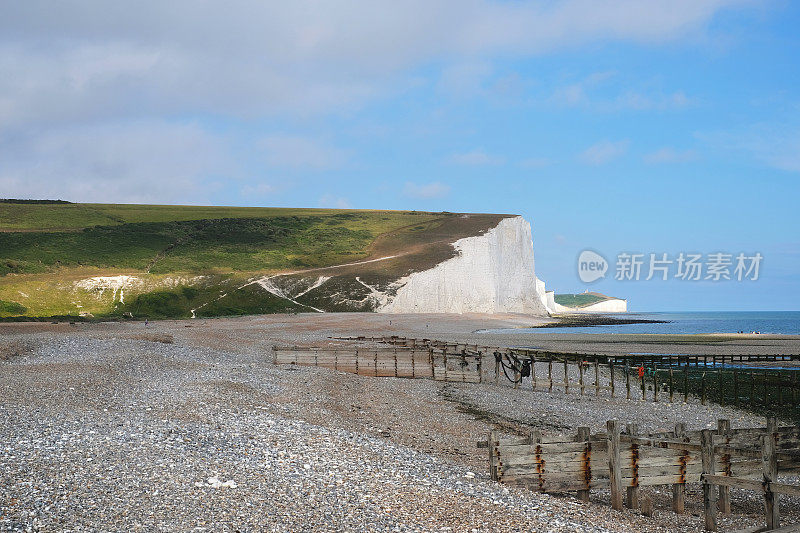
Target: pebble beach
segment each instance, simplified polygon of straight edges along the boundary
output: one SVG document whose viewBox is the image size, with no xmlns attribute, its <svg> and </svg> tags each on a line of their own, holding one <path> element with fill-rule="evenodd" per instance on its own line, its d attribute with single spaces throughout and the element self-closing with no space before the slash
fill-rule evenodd
<svg viewBox="0 0 800 533">
<path fill-rule="evenodd" d="M 641 431 L 668 429 L 681 420 L 691 429 L 716 426 L 717 418 L 729 418 L 733 427 L 764 425 L 764 419 L 744 411 L 712 405 L 657 403 L 510 388 L 507 384 L 453 384 L 421 379 L 371 378 L 316 368 L 272 365 L 271 345 L 330 345 L 333 336 L 370 335 L 387 327 L 385 315 L 288 315 L 192 321 L 92 324 L 0 324 L 0 531 L 702 531 L 702 503 L 688 490 L 686 515 L 670 513 L 667 491 L 650 490 L 658 511 L 650 518 L 631 510 L 613 512 L 603 491 L 596 491 L 587 505 L 570 496 L 552 496 L 490 482 L 485 450 L 475 446 L 492 429 L 515 435 L 535 428 L 568 435 L 581 425 L 599 431 L 608 419 L 635 420 Z M 463 342 L 478 337 L 481 326 L 510 327 L 531 322 L 521 317 L 442 317 L 405 315 L 391 318 L 397 334 Z M 720 517 L 721 531 L 757 526 L 764 520 L 760 500 L 734 490 L 732 517 Z M 785 519 L 800 521 L 800 503 L 785 498 Z"/>
</svg>

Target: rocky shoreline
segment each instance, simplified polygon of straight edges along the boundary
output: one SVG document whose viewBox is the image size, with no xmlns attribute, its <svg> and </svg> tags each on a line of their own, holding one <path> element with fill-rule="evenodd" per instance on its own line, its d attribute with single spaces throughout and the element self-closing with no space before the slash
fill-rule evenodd
<svg viewBox="0 0 800 533">
<path fill-rule="evenodd" d="M 511 326 L 525 317 L 372 315 L 368 314 L 315 315 L 309 314 L 150 323 L 60 324 L 5 324 L 0 327 L 0 343 L 16 347 L 0 364 L 0 531 L 344 531 L 702 531 L 696 493 L 687 496 L 687 514 L 678 516 L 666 510 L 668 495 L 651 492 L 659 510 L 651 519 L 632 511 L 612 512 L 603 491 L 594 492 L 590 504 L 501 485 L 488 480 L 486 453 L 475 446 L 493 427 L 509 435 L 540 428 L 547 432 L 567 433 L 584 424 L 596 431 L 607 419 L 636 420 L 643 431 L 670 427 L 679 419 L 691 427 L 712 427 L 721 416 L 730 419 L 734 427 L 758 425 L 764 420 L 744 411 L 711 405 L 654 403 L 511 388 L 508 384 L 450 384 L 421 379 L 372 378 L 313 368 L 272 365 L 270 348 L 276 344 L 327 345 L 333 336 L 384 331 L 431 337 L 484 338 L 471 332 L 479 324 Z M 758 525 L 763 518 L 760 501 L 740 492 L 733 496 L 736 515 L 719 519 L 724 530 Z M 785 520 L 799 519 L 788 511 Z"/>
</svg>

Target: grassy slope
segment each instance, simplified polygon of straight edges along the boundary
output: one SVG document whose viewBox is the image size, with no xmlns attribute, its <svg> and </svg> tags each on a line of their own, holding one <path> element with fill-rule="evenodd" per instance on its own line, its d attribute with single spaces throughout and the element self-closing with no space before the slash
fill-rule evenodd
<svg viewBox="0 0 800 533">
<path fill-rule="evenodd" d="M 582 293 L 578 294 L 555 294 L 555 302 L 561 305 L 572 307 L 582 307 L 608 299 L 606 296 L 595 293 Z"/>
<path fill-rule="evenodd" d="M 400 255 L 394 260 L 336 270 L 335 274 L 359 274 L 374 281 L 395 278 L 410 271 L 428 268 L 453 254 L 450 241 L 482 232 L 495 225 L 503 215 L 473 215 L 469 217 L 445 213 L 304 209 L 78 204 L 45 205 L 25 204 L 0 204 L 0 300 L 9 303 L 0 306 L 0 316 L 18 315 L 24 307 L 30 317 L 90 312 L 96 316 L 119 314 L 125 311 L 154 316 L 186 316 L 190 309 L 226 294 L 230 295 L 203 308 L 202 315 L 268 312 L 294 310 L 290 302 L 259 297 L 257 289 L 237 290 L 242 281 L 255 275 L 325 267 L 391 255 Z M 76 289 L 74 282 L 87 277 L 119 274 L 136 275 L 145 281 L 140 287 L 129 289 L 123 304 L 111 292 L 100 293 Z M 192 282 L 200 274 L 204 276 L 202 283 Z"/>
</svg>

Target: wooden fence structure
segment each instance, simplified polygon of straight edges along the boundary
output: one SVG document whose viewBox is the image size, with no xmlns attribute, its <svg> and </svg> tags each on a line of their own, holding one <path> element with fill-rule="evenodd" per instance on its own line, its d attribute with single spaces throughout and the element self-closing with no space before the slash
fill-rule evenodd
<svg viewBox="0 0 800 533">
<path fill-rule="evenodd" d="M 624 433 L 616 420 L 607 421 L 607 432 L 590 435 L 589 428 L 580 428 L 574 437 L 548 436 L 536 431 L 526 438 L 500 439 L 495 431 L 490 432 L 488 440 L 477 444 L 489 449 L 489 468 L 492 479 L 504 483 L 518 485 L 545 492 L 576 492 L 580 499 L 588 501 L 591 489 L 610 488 L 612 508 L 619 510 L 625 505 L 630 508 L 641 508 L 645 514 L 652 514 L 652 501 L 639 501 L 639 487 L 671 484 L 673 496 L 672 509 L 679 514 L 684 512 L 685 488 L 688 483 L 700 483 L 703 487 L 705 528 L 710 531 L 717 530 L 717 512 L 731 513 L 730 486 L 761 492 L 764 497 L 767 527 L 772 530 L 779 526 L 779 493 L 800 497 L 800 486 L 777 482 L 779 474 L 800 473 L 800 426 L 778 427 L 774 418 L 763 428 L 731 429 L 728 420 L 718 420 L 718 430 L 685 431 L 685 424 L 677 424 L 673 432 L 639 435 L 635 425 L 628 425 Z"/>
<path fill-rule="evenodd" d="M 409 378 L 424 378 L 449 382 L 478 383 L 482 381 L 481 355 L 459 354 L 449 353 L 445 350 L 436 350 L 432 348 L 338 348 L 334 349 L 324 348 L 280 347 L 273 347 L 275 364 L 290 364 L 304 366 L 314 366 L 367 376 Z"/>
<path fill-rule="evenodd" d="M 501 360 L 510 358 L 528 362 L 530 376 L 523 377 L 512 370 L 509 376 L 515 387 L 529 386 L 534 390 L 562 390 L 567 393 L 592 394 L 597 395 L 608 394 L 612 397 L 623 397 L 629 400 L 687 402 L 690 394 L 697 396 L 704 405 L 709 401 L 766 410 L 787 406 L 794 411 L 793 416 L 800 419 L 800 369 L 788 369 L 740 368 L 736 366 L 750 363 L 800 361 L 800 355 L 730 354 L 706 355 L 610 354 L 567 353 L 508 347 L 496 347 L 393 336 L 376 337 L 339 337 L 340 340 L 389 344 L 398 347 L 417 349 L 423 347 L 439 350 L 445 353 L 479 355 L 488 360 L 482 380 L 497 383 L 503 379 L 503 368 Z M 490 371 L 494 362 L 494 373 Z"/>
</svg>

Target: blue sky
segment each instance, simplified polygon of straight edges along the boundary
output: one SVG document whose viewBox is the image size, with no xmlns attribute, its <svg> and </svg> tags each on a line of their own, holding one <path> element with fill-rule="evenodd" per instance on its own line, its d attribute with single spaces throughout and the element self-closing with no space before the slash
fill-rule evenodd
<svg viewBox="0 0 800 533">
<path fill-rule="evenodd" d="M 517 213 L 533 223 L 538 276 L 559 293 L 595 289 L 628 298 L 630 310 L 779 310 L 800 308 L 800 214 L 800 32 L 800 3 L 785 1 L 512 1 L 305 2 L 277 3 L 236 1 L 217 4 L 143 2 L 135 8 L 90 1 L 0 3 L 0 197 L 58 197 L 74 201 L 373 208 Z M 757 282 L 615 281 L 612 273 L 592 286 L 581 283 L 576 273 L 576 256 L 587 247 L 602 253 L 613 263 L 618 252 L 667 253 L 761 252 L 764 258 Z"/>
</svg>

